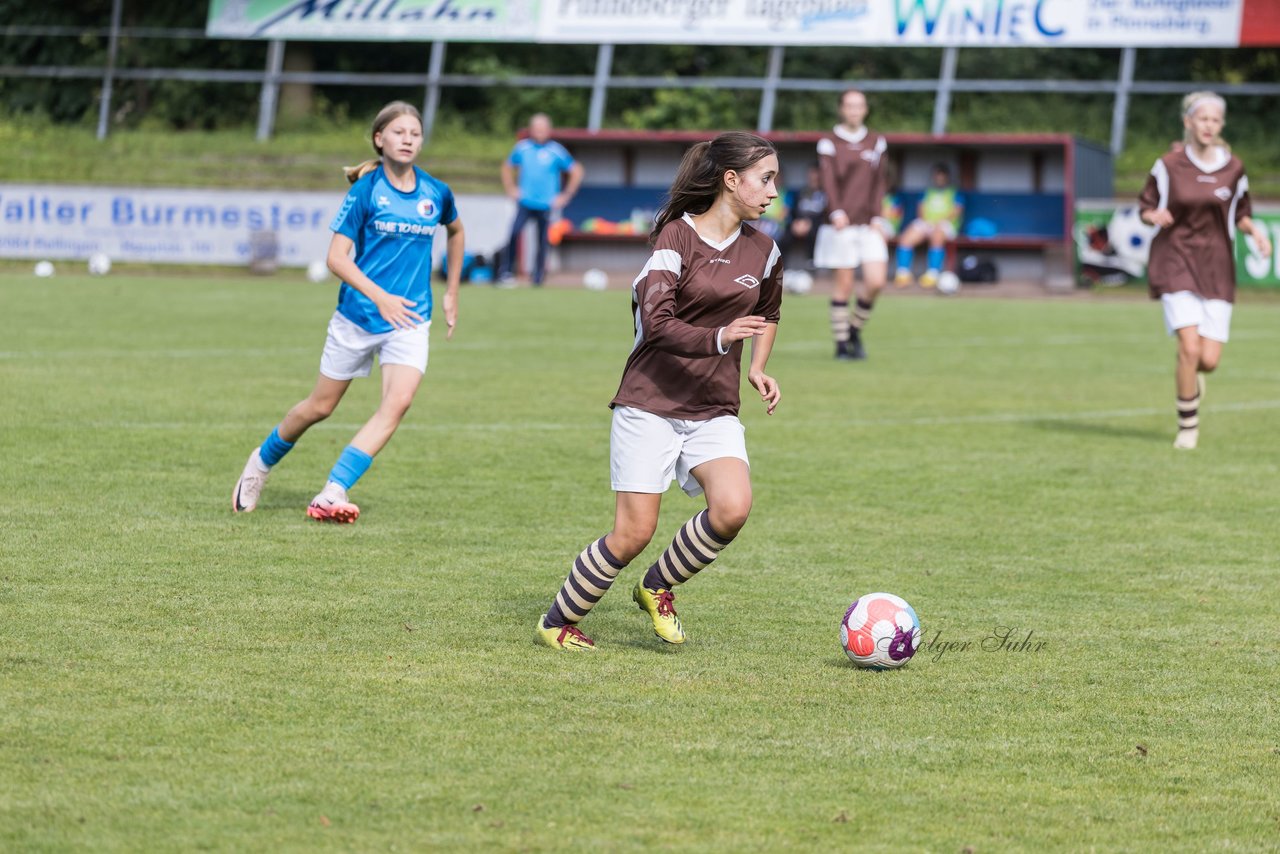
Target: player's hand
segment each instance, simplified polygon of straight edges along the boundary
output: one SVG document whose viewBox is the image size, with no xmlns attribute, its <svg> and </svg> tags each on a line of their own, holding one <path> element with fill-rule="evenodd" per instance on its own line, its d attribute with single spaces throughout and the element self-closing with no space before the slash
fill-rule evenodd
<svg viewBox="0 0 1280 854">
<path fill-rule="evenodd" d="M 777 381 L 762 372 L 753 372 L 748 375 L 749 381 L 760 393 L 768 415 L 772 415 L 781 399 L 781 394 Z"/>
<path fill-rule="evenodd" d="M 1251 237 L 1259 255 L 1263 258 L 1270 258 L 1273 250 L 1272 244 L 1269 238 L 1263 229 L 1255 227 Z"/>
<path fill-rule="evenodd" d="M 554 197 L 551 206 L 553 210 L 562 210 L 568 203 L 570 199 L 565 193 L 561 192 Z"/>
<path fill-rule="evenodd" d="M 729 344 L 737 341 L 744 340 L 758 334 L 763 334 L 767 328 L 766 320 L 760 316 L 747 316 L 736 319 L 722 329 L 720 336 L 722 345 L 727 348 Z"/>
<path fill-rule="evenodd" d="M 424 319 L 418 314 L 411 310 L 416 302 L 403 297 L 385 293 L 374 301 L 383 319 L 397 329 L 412 329 Z"/>
<path fill-rule="evenodd" d="M 443 305 L 444 315 L 447 326 L 446 340 L 451 339 L 457 324 L 458 314 L 458 300 L 456 294 L 446 290 L 443 299 Z"/>
<path fill-rule="evenodd" d="M 1161 208 L 1150 211 L 1145 218 L 1149 224 L 1164 228 L 1172 225 L 1175 219 L 1167 208 Z"/>
<path fill-rule="evenodd" d="M 837 229 L 842 229 L 848 226 L 850 222 L 848 215 L 842 211 L 837 211 L 831 215 L 830 219 L 833 226 Z"/>
</svg>

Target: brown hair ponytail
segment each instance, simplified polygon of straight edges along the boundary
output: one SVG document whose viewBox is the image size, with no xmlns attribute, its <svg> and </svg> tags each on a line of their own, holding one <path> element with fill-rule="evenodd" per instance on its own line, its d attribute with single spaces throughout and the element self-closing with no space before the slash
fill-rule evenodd
<svg viewBox="0 0 1280 854">
<path fill-rule="evenodd" d="M 776 153 L 773 144 L 758 135 L 744 132 L 726 132 L 709 141 L 699 142 L 686 151 L 650 234 L 650 242 L 655 243 L 664 226 L 688 213 L 696 215 L 707 211 L 718 197 L 724 186 L 723 178 L 727 171 L 745 171 L 765 157 Z"/>
</svg>

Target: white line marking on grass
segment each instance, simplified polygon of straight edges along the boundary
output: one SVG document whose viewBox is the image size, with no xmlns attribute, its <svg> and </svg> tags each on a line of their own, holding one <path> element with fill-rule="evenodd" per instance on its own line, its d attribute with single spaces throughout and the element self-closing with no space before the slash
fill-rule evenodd
<svg viewBox="0 0 1280 854">
<path fill-rule="evenodd" d="M 1173 411 L 1172 407 L 1088 411 L 1069 413 L 1042 413 L 1030 412 L 1008 413 L 993 413 L 965 416 L 925 416 L 905 418 L 852 419 L 840 423 L 850 426 L 927 426 L 965 425 L 979 423 L 1025 423 L 1045 421 L 1081 421 L 1160 416 L 1168 415 Z M 1219 404 L 1202 407 L 1202 411 L 1212 413 L 1263 411 L 1280 409 L 1280 400 L 1269 400 Z"/>
<path fill-rule="evenodd" d="M 877 346 L 886 350 L 905 349 L 932 349 L 962 347 L 1011 347 L 1068 346 L 1105 343 L 1118 344 L 1148 344 L 1166 337 L 1149 333 L 1115 334 L 1058 334 L 1040 337 L 1028 336 L 974 336 L 962 338 L 933 337 L 929 338 L 894 338 L 878 343 Z M 828 349 L 830 342 L 823 340 L 806 340 L 793 342 L 781 342 L 773 349 L 794 352 Z M 1265 331 L 1243 331 L 1233 330 L 1232 340 L 1269 340 L 1278 337 L 1276 333 Z"/>
<path fill-rule="evenodd" d="M 56 350 L 0 351 L 0 359 L 86 359 L 119 357 L 130 358 L 134 357 L 151 359 L 164 358 L 208 358 L 263 357 L 319 352 L 319 348 L 311 347 L 281 348 L 223 348 L 159 349 L 141 350 L 125 349 Z"/>
</svg>

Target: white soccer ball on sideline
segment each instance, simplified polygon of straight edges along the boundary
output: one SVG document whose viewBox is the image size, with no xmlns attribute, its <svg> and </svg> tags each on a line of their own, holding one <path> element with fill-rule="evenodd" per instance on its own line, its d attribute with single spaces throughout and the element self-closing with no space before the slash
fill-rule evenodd
<svg viewBox="0 0 1280 854">
<path fill-rule="evenodd" d="M 958 275 L 951 271 L 944 271 L 939 276 L 936 287 L 939 293 L 945 295 L 954 295 L 960 290 L 961 284 Z"/>
<path fill-rule="evenodd" d="M 849 659 L 859 667 L 878 670 L 898 668 L 907 663 L 919 647 L 921 636 L 920 622 L 913 608 L 903 598 L 888 593 L 878 592 L 859 597 L 847 610 L 841 623 L 840 631 L 841 645 Z"/>
<path fill-rule="evenodd" d="M 326 263 L 320 260 L 310 262 L 306 270 L 306 275 L 309 281 L 316 283 L 320 283 L 326 280 L 329 275 L 329 270 Z"/>
<path fill-rule="evenodd" d="M 110 257 L 105 252 L 96 252 L 89 256 L 87 260 L 87 269 L 90 274 L 96 276 L 102 276 L 106 275 L 110 272 L 112 265 Z"/>
<path fill-rule="evenodd" d="M 55 270 L 53 263 L 47 260 L 38 261 L 34 266 L 34 275 L 41 278 L 53 277 Z"/>
<path fill-rule="evenodd" d="M 808 271 L 801 269 L 783 271 L 783 287 L 786 292 L 802 295 L 810 292 L 813 286 L 813 277 Z"/>
<path fill-rule="evenodd" d="M 583 280 L 583 284 L 586 289 L 594 291 L 602 291 L 606 289 L 608 285 L 608 276 L 606 272 L 598 268 L 591 268 L 584 273 Z"/>
<path fill-rule="evenodd" d="M 1159 229 L 1143 221 L 1136 206 L 1126 206 L 1116 210 L 1107 224 L 1106 229 L 1108 241 L 1126 273 L 1133 276 L 1139 276 L 1143 274 L 1149 259 L 1151 243 Z"/>
</svg>

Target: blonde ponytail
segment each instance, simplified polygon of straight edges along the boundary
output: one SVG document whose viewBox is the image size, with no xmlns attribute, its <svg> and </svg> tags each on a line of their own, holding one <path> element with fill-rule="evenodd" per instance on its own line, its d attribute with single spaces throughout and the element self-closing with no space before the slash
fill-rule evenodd
<svg viewBox="0 0 1280 854">
<path fill-rule="evenodd" d="M 343 167 L 344 175 L 349 183 L 353 184 L 370 172 L 376 169 L 382 163 L 380 158 L 366 160 L 355 166 Z"/>
</svg>

